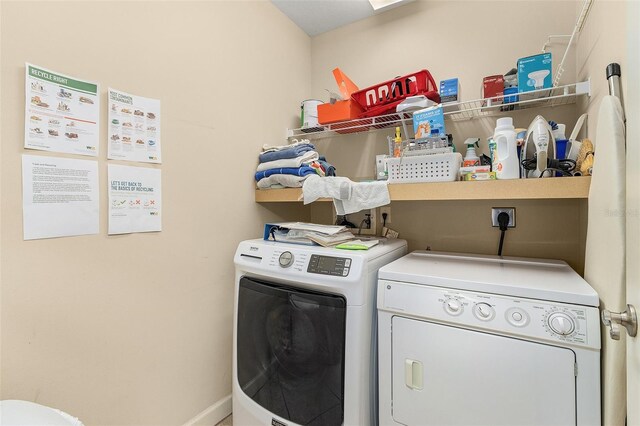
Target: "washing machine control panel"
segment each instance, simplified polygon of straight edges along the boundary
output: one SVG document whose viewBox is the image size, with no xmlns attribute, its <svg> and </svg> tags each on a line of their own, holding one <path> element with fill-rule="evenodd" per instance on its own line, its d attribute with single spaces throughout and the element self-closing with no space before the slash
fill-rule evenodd
<svg viewBox="0 0 640 426">
<path fill-rule="evenodd" d="M 351 259 L 349 258 L 312 254 L 308 265 L 307 272 L 312 273 L 337 276 L 348 276 L 351 266 Z"/>
<path fill-rule="evenodd" d="M 309 254 L 304 252 L 297 251 L 292 249 L 293 250 L 274 250 L 270 255 L 268 265 L 272 268 L 279 270 L 281 272 L 289 274 L 301 274 L 305 272 L 307 263 L 309 258 Z"/>
<path fill-rule="evenodd" d="M 449 289 L 405 283 L 381 281 L 379 307 L 415 317 L 435 321 L 518 336 L 539 338 L 548 341 L 564 342 L 582 346 L 600 346 L 598 308 L 490 294 Z"/>
</svg>

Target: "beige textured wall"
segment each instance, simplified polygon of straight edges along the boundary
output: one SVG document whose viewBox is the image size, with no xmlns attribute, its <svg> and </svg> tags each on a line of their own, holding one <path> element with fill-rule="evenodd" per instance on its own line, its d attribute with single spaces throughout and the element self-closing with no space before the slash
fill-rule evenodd
<svg viewBox="0 0 640 426">
<path fill-rule="evenodd" d="M 310 86 L 310 39 L 268 2 L 1 2 L 2 123 L 0 263 L 1 273 L 1 398 L 29 400 L 63 409 L 81 418 L 87 425 L 142 425 L 181 424 L 230 393 L 233 292 L 233 254 L 238 241 L 260 235 L 263 222 L 270 220 L 308 219 L 309 211 L 297 206 L 265 206 L 254 204 L 252 178 L 261 144 L 282 142 L 285 126 L 295 126 L 299 100 L 308 97 Z M 109 86 L 162 101 L 163 160 L 163 232 L 107 237 L 106 126 L 102 124 L 100 154 L 101 218 L 99 235 L 23 242 L 22 235 L 20 158 L 23 153 L 24 61 L 101 83 L 102 121 L 106 121 L 105 89 Z"/>
<path fill-rule="evenodd" d="M 313 38 L 312 43 L 312 96 L 324 96 L 324 89 L 336 87 L 330 70 L 338 66 L 362 87 L 424 68 L 430 69 L 438 85 L 441 79 L 459 76 L 463 101 L 481 98 L 481 83 L 484 76 L 503 73 L 516 66 L 517 58 L 538 53 L 550 34 L 570 34 L 576 19 L 576 3 L 572 1 L 432 1 L 418 0 L 413 3 Z M 517 210 L 517 228 L 508 232 L 505 241 L 504 254 L 565 259 L 578 271 L 583 271 L 585 219 L 586 203 L 579 201 L 498 201 L 444 202 L 392 202 L 392 227 L 401 231 L 401 237 L 409 239 L 409 249 L 423 249 L 429 245 L 433 250 L 464 251 L 492 254 L 497 252 L 499 232 L 490 226 L 490 207 L 495 206 L 515 206 Z M 323 140 L 318 145 L 336 165 L 339 174 L 355 178 L 372 178 L 375 155 L 387 152 L 386 136 L 392 134 L 392 129 L 360 136 L 354 135 Z M 447 131 L 452 131 L 458 147 L 468 136 L 482 138 L 481 151 L 487 152 L 485 139 L 492 134 L 496 117 L 457 123 L 447 122 Z M 570 105 L 553 109 L 520 111 L 513 114 L 516 127 L 527 127 L 536 114 L 542 113 L 546 118 L 565 123 L 572 130 L 576 117 L 576 105 Z M 575 57 L 570 53 L 562 83 L 574 83 Z M 555 67 L 560 61 L 566 44 L 555 42 L 551 47 Z M 313 217 L 326 222 L 328 208 L 313 206 Z M 514 30 L 508 31 L 510 21 Z M 553 9 L 552 20 L 548 14 Z"/>
</svg>

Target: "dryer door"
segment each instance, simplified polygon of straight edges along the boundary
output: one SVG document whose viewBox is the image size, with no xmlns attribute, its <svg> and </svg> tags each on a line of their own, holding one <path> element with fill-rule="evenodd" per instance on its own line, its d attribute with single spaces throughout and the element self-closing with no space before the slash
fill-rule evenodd
<svg viewBox="0 0 640 426">
<path fill-rule="evenodd" d="M 237 379 L 244 393 L 266 410 L 299 425 L 337 426 L 342 424 L 344 415 L 344 374 L 346 302 L 343 297 L 300 290 L 242 277 L 239 284 L 237 330 Z"/>
<path fill-rule="evenodd" d="M 393 417 L 395 421 L 407 425 L 481 425 L 492 426 L 533 425 L 576 425 L 575 353 L 567 349 L 395 316 L 392 321 L 392 353 Z"/>
</svg>

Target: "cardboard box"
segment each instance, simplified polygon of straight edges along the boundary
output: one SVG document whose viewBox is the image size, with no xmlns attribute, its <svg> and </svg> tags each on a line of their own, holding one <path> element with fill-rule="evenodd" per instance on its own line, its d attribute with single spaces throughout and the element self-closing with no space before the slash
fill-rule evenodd
<svg viewBox="0 0 640 426">
<path fill-rule="evenodd" d="M 504 89 L 504 79 L 503 75 L 496 75 L 492 76 L 488 76 L 483 78 L 483 92 L 482 97 L 485 99 L 503 95 Z M 498 100 L 492 100 L 492 104 L 502 104 L 502 99 Z"/>
<path fill-rule="evenodd" d="M 544 53 L 518 59 L 518 89 L 520 93 L 552 87 L 552 58 L 551 53 Z"/>
<path fill-rule="evenodd" d="M 434 106 L 414 112 L 413 116 L 414 134 L 416 139 L 418 139 L 432 136 L 439 137 L 445 136 L 446 132 L 442 106 Z"/>
<path fill-rule="evenodd" d="M 477 173 L 468 173 L 464 175 L 464 181 L 478 181 L 493 180 L 497 180 L 496 173 L 497 172 L 479 172 Z"/>
<path fill-rule="evenodd" d="M 458 102 L 460 99 L 460 89 L 459 82 L 458 78 L 451 78 L 453 79 L 442 80 L 440 83 L 440 91 L 441 103 Z"/>
</svg>

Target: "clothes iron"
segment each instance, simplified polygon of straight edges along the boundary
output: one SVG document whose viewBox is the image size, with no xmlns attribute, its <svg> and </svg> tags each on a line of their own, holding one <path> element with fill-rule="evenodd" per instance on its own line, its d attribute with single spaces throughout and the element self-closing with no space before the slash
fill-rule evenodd
<svg viewBox="0 0 640 426">
<path fill-rule="evenodd" d="M 543 116 L 538 115 L 532 122 L 527 131 L 524 145 L 522 148 L 521 159 L 522 177 L 527 178 L 549 177 L 554 175 L 554 171 L 548 170 L 548 159 L 555 159 L 556 155 L 555 139 L 553 135 L 551 127 Z"/>
</svg>

